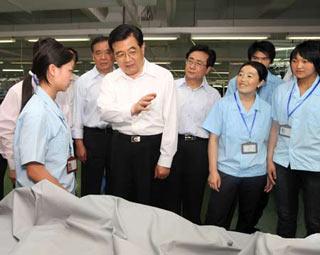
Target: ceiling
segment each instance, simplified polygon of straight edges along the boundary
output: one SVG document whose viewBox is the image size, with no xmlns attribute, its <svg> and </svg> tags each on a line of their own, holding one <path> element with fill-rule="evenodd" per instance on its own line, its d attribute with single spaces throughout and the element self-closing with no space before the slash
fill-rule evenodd
<svg viewBox="0 0 320 255">
<path fill-rule="evenodd" d="M 100 34 L 108 35 L 113 28 L 122 23 L 131 23 L 141 27 L 145 35 L 176 35 L 179 39 L 172 41 L 147 41 L 147 58 L 156 62 L 167 62 L 163 65 L 172 71 L 176 77 L 183 75 L 184 57 L 187 50 L 195 43 L 203 43 L 208 44 L 216 50 L 218 63 L 215 67 L 216 71 L 210 74 L 209 81 L 218 84 L 225 84 L 229 77 L 235 74 L 239 63 L 246 61 L 246 49 L 253 40 L 225 40 L 193 41 L 191 35 L 265 35 L 278 47 L 287 47 L 294 46 L 298 41 L 285 39 L 289 35 L 320 35 L 320 0 L 180 0 L 44 0 L 0 0 L 0 39 L 14 39 L 15 43 L 0 43 L 0 84 L 7 84 L 23 76 L 24 72 L 4 72 L 3 69 L 22 69 L 26 70 L 30 69 L 32 43 L 27 41 L 27 39 L 49 36 L 57 38 L 68 37 L 85 37 L 92 38 Z M 92 67 L 89 45 L 90 42 L 63 43 L 78 50 L 80 61 L 76 68 L 79 75 Z M 290 50 L 277 51 L 277 60 L 274 66 L 275 72 L 283 72 L 286 66 Z"/>
</svg>

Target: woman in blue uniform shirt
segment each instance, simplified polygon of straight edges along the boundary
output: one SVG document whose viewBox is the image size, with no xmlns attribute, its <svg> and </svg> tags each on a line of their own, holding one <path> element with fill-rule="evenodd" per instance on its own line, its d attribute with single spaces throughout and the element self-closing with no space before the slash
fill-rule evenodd
<svg viewBox="0 0 320 255">
<path fill-rule="evenodd" d="M 38 85 L 33 96 L 28 102 L 19 116 L 16 127 L 14 141 L 14 154 L 16 165 L 16 183 L 17 187 L 25 186 L 28 187 L 41 180 L 45 179 L 71 192 L 75 191 L 75 177 L 73 172 L 74 166 L 72 140 L 70 130 L 62 112 L 54 100 L 58 91 L 65 91 L 68 87 L 71 81 L 74 62 L 73 54 L 61 44 L 53 39 L 51 42 L 41 45 L 34 57 L 32 66 L 33 78 Z"/>
<path fill-rule="evenodd" d="M 223 227 L 229 229 L 236 204 L 239 202 L 239 213 L 236 231 L 250 233 L 254 231 L 254 215 L 257 204 L 266 186 L 267 179 L 266 174 L 267 143 L 271 122 L 271 108 L 268 103 L 261 99 L 256 92 L 266 79 L 268 72 L 266 68 L 263 64 L 256 62 L 248 62 L 243 64 L 237 76 L 237 90 L 232 94 L 225 97 L 218 102 L 212 109 L 203 125 L 204 128 L 210 132 L 208 151 L 209 161 L 209 171 L 208 184 L 212 190 L 207 213 L 206 223 Z"/>
<path fill-rule="evenodd" d="M 307 232 L 307 235 L 320 232 L 320 121 L 320 51 L 319 42 L 313 41 L 305 41 L 298 45 L 292 52 L 290 56 L 290 65 L 294 78 L 277 88 L 274 95 L 272 106 L 272 126 L 270 134 L 268 153 L 268 174 L 270 179 L 275 186 L 276 192 L 276 200 L 278 219 L 277 230 L 277 234 L 283 237 L 294 238 L 296 233 L 299 196 L 299 190 L 303 191 L 304 212 Z"/>
</svg>

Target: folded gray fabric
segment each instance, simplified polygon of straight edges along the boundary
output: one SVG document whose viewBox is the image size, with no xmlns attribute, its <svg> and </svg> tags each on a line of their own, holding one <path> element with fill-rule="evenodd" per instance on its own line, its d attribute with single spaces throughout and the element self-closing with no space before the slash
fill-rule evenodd
<svg viewBox="0 0 320 255">
<path fill-rule="evenodd" d="M 88 196 L 79 198 L 65 191 L 46 181 L 42 181 L 31 188 L 20 188 L 13 191 L 0 202 L 0 254 L 24 255 L 29 254 L 35 255 L 52 254 L 58 255 L 67 254 L 92 254 L 96 255 L 103 254 L 125 254 L 135 255 L 156 254 L 163 255 L 216 254 L 220 255 L 247 254 L 320 254 L 320 235 L 314 235 L 304 239 L 285 239 L 272 235 L 260 233 L 249 235 L 227 231 L 222 228 L 211 226 L 198 226 L 173 213 L 156 208 L 130 202 L 120 198 L 111 196 Z"/>
</svg>

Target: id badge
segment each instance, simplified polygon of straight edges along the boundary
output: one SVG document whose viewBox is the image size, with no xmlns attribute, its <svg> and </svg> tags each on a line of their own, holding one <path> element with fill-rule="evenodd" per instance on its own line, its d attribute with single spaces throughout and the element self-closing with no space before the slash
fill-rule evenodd
<svg viewBox="0 0 320 255">
<path fill-rule="evenodd" d="M 279 131 L 279 135 L 286 137 L 288 137 L 289 138 L 291 134 L 291 127 L 288 125 L 280 125 Z"/>
<path fill-rule="evenodd" d="M 256 154 L 258 152 L 258 148 L 257 143 L 249 142 L 247 143 L 245 143 L 241 145 L 241 150 L 242 154 Z"/>
<path fill-rule="evenodd" d="M 73 172 L 76 172 L 77 170 L 77 161 L 75 157 L 70 157 L 67 162 L 67 173 L 69 174 Z"/>
</svg>

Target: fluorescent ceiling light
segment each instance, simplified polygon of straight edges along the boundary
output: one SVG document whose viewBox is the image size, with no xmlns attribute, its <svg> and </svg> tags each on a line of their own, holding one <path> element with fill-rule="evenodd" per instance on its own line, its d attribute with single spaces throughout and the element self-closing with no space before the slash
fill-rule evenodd
<svg viewBox="0 0 320 255">
<path fill-rule="evenodd" d="M 191 38 L 193 40 L 263 40 L 268 39 L 269 36 L 265 35 L 260 36 L 248 35 L 215 35 L 192 35 Z"/>
<path fill-rule="evenodd" d="M 168 41 L 177 40 L 178 38 L 179 37 L 175 35 L 171 35 L 169 36 L 144 36 L 144 40 L 147 41 Z"/>
<path fill-rule="evenodd" d="M 12 43 L 16 42 L 16 40 L 11 38 L 12 39 L 0 39 L 0 43 Z"/>
<path fill-rule="evenodd" d="M 82 37 L 84 38 L 56 38 L 54 39 L 60 42 L 81 42 L 90 41 L 90 38 L 86 37 Z M 30 39 L 27 39 L 28 42 L 34 42 L 38 41 L 39 38 L 34 38 Z"/>
<path fill-rule="evenodd" d="M 156 62 L 152 62 L 152 63 L 160 65 L 170 65 L 171 63 L 172 62 L 158 61 L 154 61 Z"/>
<path fill-rule="evenodd" d="M 287 36 L 286 39 L 291 40 L 320 40 L 320 35 L 294 35 L 290 36 Z"/>
<path fill-rule="evenodd" d="M 276 49 L 274 50 L 279 51 L 283 51 L 292 50 L 296 47 L 291 46 L 293 47 L 276 47 Z"/>
<path fill-rule="evenodd" d="M 21 64 L 19 65 L 24 64 L 28 65 L 26 64 L 32 64 L 32 62 L 30 61 L 12 61 L 11 64 Z"/>
<path fill-rule="evenodd" d="M 25 70 L 21 69 L 2 69 L 3 72 L 22 72 Z"/>
<path fill-rule="evenodd" d="M 0 64 L 4 64 L 4 62 L 2 61 L 0 61 Z"/>
<path fill-rule="evenodd" d="M 216 74 L 220 74 L 227 75 L 230 73 L 227 71 L 213 71 L 210 73 Z"/>
</svg>

